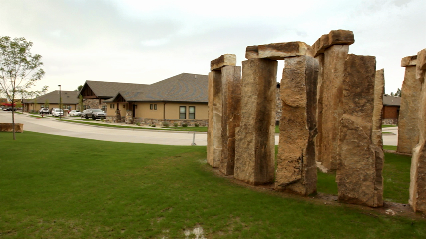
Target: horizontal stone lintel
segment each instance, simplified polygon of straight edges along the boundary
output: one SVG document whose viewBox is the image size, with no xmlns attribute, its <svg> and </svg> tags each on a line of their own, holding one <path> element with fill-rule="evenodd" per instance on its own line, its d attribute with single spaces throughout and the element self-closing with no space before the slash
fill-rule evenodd
<svg viewBox="0 0 426 239">
<path fill-rule="evenodd" d="M 314 57 L 315 57 L 323 53 L 324 53 L 325 50 L 333 45 L 350 45 L 354 43 L 355 41 L 353 32 L 348 30 L 332 30 L 327 34 L 323 35 L 312 45 L 312 49 Z"/>
<path fill-rule="evenodd" d="M 408 56 L 401 59 L 401 67 L 414 66 L 416 66 L 417 62 L 417 55 L 412 55 L 414 56 Z"/>
<path fill-rule="evenodd" d="M 225 54 L 211 61 L 211 71 L 215 70 L 219 70 L 224 66 L 236 66 L 236 55 L 234 54 Z"/>
<path fill-rule="evenodd" d="M 312 56 L 312 51 L 310 46 L 304 42 L 300 42 L 296 41 L 297 42 L 289 42 L 275 43 L 256 46 L 248 46 L 246 49 L 246 55 L 245 55 L 247 59 L 258 58 L 262 58 L 274 60 L 283 60 L 288 57 L 300 56 L 305 55 Z"/>
</svg>

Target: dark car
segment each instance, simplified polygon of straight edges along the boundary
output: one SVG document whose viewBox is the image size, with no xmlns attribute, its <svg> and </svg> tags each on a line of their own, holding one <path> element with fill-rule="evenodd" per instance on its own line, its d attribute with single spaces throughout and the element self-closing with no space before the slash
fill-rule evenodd
<svg viewBox="0 0 426 239">
<path fill-rule="evenodd" d="M 106 117 L 106 116 L 105 112 L 100 109 L 87 109 L 82 112 L 81 117 L 84 118 L 88 119 L 91 118 L 94 120 L 99 119 L 105 119 Z"/>
</svg>

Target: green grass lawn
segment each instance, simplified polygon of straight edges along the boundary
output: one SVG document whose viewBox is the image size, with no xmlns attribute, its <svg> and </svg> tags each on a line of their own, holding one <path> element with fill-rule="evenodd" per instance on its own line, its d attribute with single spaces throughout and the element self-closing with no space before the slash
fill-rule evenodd
<svg viewBox="0 0 426 239">
<path fill-rule="evenodd" d="M 382 128 L 392 127 L 396 127 L 399 125 L 382 125 Z"/>
<path fill-rule="evenodd" d="M 194 146 L 166 146 L 128 143 L 117 143 L 25 132 L 17 135 L 17 140 L 12 142 L 10 133 L 0 133 L 0 238 L 185 238 L 185 232 L 202 226 L 205 238 L 426 238 L 426 221 L 380 214 L 373 211 L 343 205 L 331 205 L 266 191 L 259 191 L 235 184 L 227 179 L 214 174 L 206 162 L 206 147 Z M 409 166 L 406 159 L 395 155 L 392 159 L 386 153 L 385 178 L 385 187 L 390 188 L 387 179 L 398 183 L 394 190 L 408 192 Z M 319 174 L 318 190 L 322 192 L 335 193 L 331 187 L 333 176 Z M 392 201 L 406 201 L 408 196 L 404 193 L 400 199 L 385 190 L 385 197 L 391 197 Z M 398 171 L 405 172 L 398 175 L 393 174 Z"/>
</svg>

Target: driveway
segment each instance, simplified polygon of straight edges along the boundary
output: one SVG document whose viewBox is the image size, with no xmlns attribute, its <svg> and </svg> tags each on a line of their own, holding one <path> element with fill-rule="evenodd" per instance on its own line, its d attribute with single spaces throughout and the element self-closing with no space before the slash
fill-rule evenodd
<svg viewBox="0 0 426 239">
<path fill-rule="evenodd" d="M 15 123 L 24 123 L 24 131 L 30 131 L 49 134 L 106 141 L 120 142 L 139 143 L 170 145 L 191 145 L 194 137 L 194 132 L 189 132 L 164 131 L 156 130 L 130 129 L 109 128 L 63 122 L 56 120 L 56 118 L 49 117 L 40 119 L 33 117 L 31 117 L 27 114 L 15 114 Z M 397 127 L 391 128 L 384 128 L 383 132 L 390 132 L 393 134 L 384 134 L 383 137 L 384 145 L 397 145 Z M 195 132 L 195 141 L 196 145 L 205 146 L 207 145 L 207 133 Z M 11 112 L 5 111 L 0 111 L 0 122 L 11 122 Z M 275 136 L 275 144 L 277 145 L 279 141 L 277 133 Z"/>
</svg>

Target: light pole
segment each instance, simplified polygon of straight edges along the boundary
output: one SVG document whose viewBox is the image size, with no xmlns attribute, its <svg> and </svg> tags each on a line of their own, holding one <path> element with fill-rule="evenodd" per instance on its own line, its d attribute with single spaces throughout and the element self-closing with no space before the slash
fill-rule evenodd
<svg viewBox="0 0 426 239">
<path fill-rule="evenodd" d="M 62 110 L 62 106 L 61 91 L 61 85 L 57 85 L 59 86 L 59 89 L 60 93 L 59 91 L 60 95 L 59 100 L 59 104 L 60 110 Z M 59 116 L 61 120 L 61 112 L 59 112 Z"/>
</svg>

